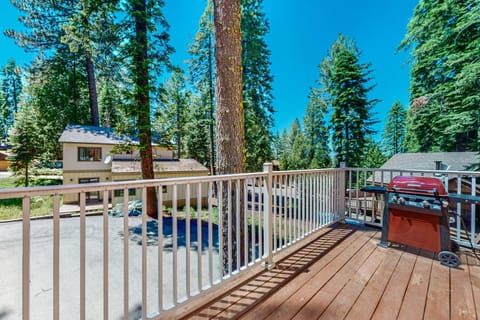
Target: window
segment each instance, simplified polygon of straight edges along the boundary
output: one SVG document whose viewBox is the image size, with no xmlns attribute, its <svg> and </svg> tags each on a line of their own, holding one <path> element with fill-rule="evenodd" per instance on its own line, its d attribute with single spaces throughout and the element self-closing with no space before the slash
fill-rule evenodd
<svg viewBox="0 0 480 320">
<path fill-rule="evenodd" d="M 79 178 L 79 184 L 90 183 L 97 183 L 99 182 L 99 178 Z"/>
<path fill-rule="evenodd" d="M 101 152 L 101 148 L 97 147 L 79 147 L 78 150 L 78 161 L 101 161 L 102 156 Z"/>
<path fill-rule="evenodd" d="M 122 189 L 116 189 L 118 190 L 114 190 L 114 197 L 123 197 L 124 193 L 124 190 Z M 131 196 L 135 196 L 136 194 L 136 189 L 134 188 L 129 188 L 128 191 L 128 195 Z"/>
</svg>

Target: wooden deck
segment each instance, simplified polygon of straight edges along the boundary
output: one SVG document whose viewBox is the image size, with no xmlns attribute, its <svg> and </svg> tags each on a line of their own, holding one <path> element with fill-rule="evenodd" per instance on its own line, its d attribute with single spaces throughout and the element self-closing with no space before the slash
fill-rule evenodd
<svg viewBox="0 0 480 320">
<path fill-rule="evenodd" d="M 462 265 L 453 269 L 440 265 L 433 253 L 402 246 L 391 247 L 387 249 L 378 246 L 380 230 L 359 228 L 341 224 L 324 230 L 314 241 L 277 263 L 276 267 L 269 271 L 264 271 L 229 291 L 218 299 L 187 315 L 185 319 L 353 319 L 480 319 L 480 263 L 468 253 L 461 252 Z"/>
</svg>

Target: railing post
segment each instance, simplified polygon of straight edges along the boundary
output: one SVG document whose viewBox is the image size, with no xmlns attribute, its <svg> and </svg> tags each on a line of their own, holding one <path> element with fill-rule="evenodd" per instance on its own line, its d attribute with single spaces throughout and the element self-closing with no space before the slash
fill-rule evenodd
<svg viewBox="0 0 480 320">
<path fill-rule="evenodd" d="M 265 163 L 263 166 L 263 172 L 268 174 L 266 175 L 263 193 L 264 217 L 264 237 L 263 241 L 264 245 L 264 251 L 267 256 L 265 263 L 265 268 L 269 270 L 274 267 L 273 258 L 273 248 L 272 229 L 273 225 L 272 194 L 272 181 L 273 163 Z"/>
<path fill-rule="evenodd" d="M 342 168 L 337 172 L 339 172 L 337 184 L 338 196 L 336 203 L 337 203 L 337 217 L 344 221 L 346 209 L 346 205 L 345 200 L 347 187 L 346 189 L 346 183 L 347 168 Z"/>
</svg>

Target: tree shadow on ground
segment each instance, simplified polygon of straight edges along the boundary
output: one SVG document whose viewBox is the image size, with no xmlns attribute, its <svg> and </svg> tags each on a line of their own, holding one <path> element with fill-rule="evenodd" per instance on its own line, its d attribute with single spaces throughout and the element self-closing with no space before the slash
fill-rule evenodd
<svg viewBox="0 0 480 320">
<path fill-rule="evenodd" d="M 164 217 L 162 226 L 163 244 L 163 248 L 167 251 L 173 250 L 173 219 L 168 217 Z M 147 246 L 157 246 L 159 242 L 158 235 L 158 221 L 154 220 L 147 221 L 146 235 L 147 241 Z M 178 219 L 177 222 L 177 247 L 186 247 L 187 241 L 187 229 L 186 220 Z M 129 240 L 138 245 L 142 245 L 142 223 L 129 228 Z M 190 245 L 193 250 L 198 250 L 198 233 L 197 231 L 198 221 L 195 219 L 190 221 Z M 201 222 L 201 247 L 202 251 L 209 249 L 208 239 L 209 231 L 208 223 Z M 217 250 L 219 245 L 218 236 L 218 227 L 216 224 L 212 224 L 212 245 L 215 251 Z M 122 230 L 118 234 L 123 238 L 124 234 Z"/>
</svg>

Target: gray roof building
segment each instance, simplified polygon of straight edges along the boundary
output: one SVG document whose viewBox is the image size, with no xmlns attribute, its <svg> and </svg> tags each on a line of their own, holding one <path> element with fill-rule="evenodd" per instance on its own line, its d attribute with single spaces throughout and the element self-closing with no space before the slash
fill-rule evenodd
<svg viewBox="0 0 480 320">
<path fill-rule="evenodd" d="M 138 140 L 124 135 L 116 134 L 113 128 L 68 124 L 59 139 L 59 143 L 77 143 L 100 144 L 115 145 L 119 144 L 126 143 L 138 144 Z"/>
<path fill-rule="evenodd" d="M 466 171 L 469 166 L 480 161 L 478 152 L 434 152 L 432 153 L 400 153 L 393 156 L 380 168 L 383 169 L 401 169 L 424 170 L 438 170 L 436 169 L 452 171 Z M 441 165 L 440 169 L 436 167 L 438 161 Z"/>
<path fill-rule="evenodd" d="M 208 174 L 209 169 L 193 159 L 172 159 L 170 160 L 157 160 L 153 162 L 154 170 L 155 172 L 167 174 L 167 173 L 192 172 L 199 172 L 203 174 Z M 141 172 L 141 165 L 140 161 L 115 161 L 115 159 L 112 163 L 112 173 L 116 174 L 123 173 L 137 173 Z"/>
<path fill-rule="evenodd" d="M 393 156 L 380 167 L 381 171 L 375 171 L 374 175 L 369 177 L 367 180 L 371 182 L 374 181 L 375 183 L 388 184 L 393 177 L 400 174 L 400 171 L 418 170 L 423 171 L 433 171 L 437 170 L 448 171 L 468 171 L 468 166 L 480 162 L 478 152 L 433 152 L 431 153 L 400 153 Z"/>
</svg>

